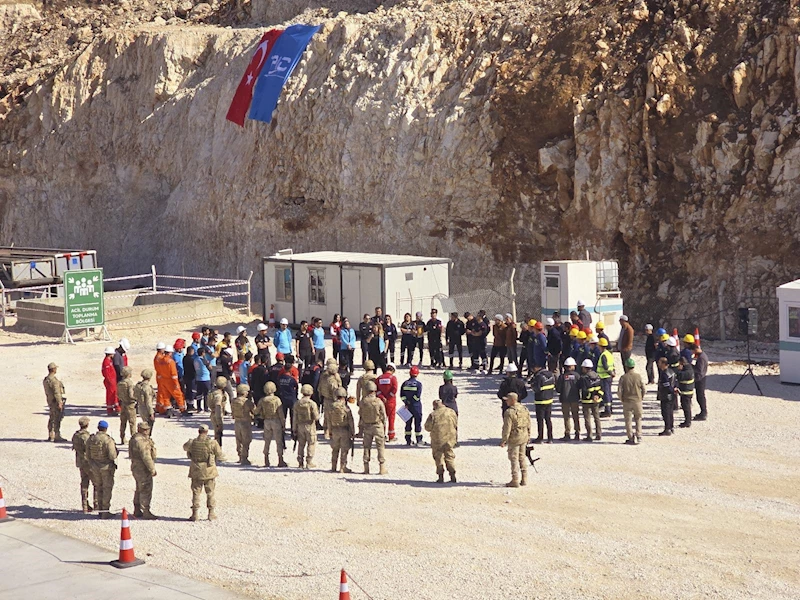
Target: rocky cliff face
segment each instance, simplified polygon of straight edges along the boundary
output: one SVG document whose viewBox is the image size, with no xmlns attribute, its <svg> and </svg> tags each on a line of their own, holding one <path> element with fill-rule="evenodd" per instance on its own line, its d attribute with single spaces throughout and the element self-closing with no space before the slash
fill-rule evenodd
<svg viewBox="0 0 800 600">
<path fill-rule="evenodd" d="M 800 95 L 800 14 L 786 1 L 662 0 L 627 2 L 431 2 L 424 0 L 347 14 L 331 3 L 296 16 L 294 20 L 324 23 L 284 92 L 272 125 L 249 121 L 242 130 L 224 119 L 229 101 L 262 29 L 158 23 L 100 32 L 80 54 L 50 76 L 32 83 L 0 120 L 0 238 L 20 244 L 95 247 L 109 272 L 141 271 L 155 261 L 163 271 L 223 274 L 259 272 L 260 257 L 282 247 L 414 253 L 451 256 L 460 272 L 531 264 L 547 258 L 620 258 L 626 302 L 635 320 L 717 329 L 717 294 L 722 281 L 730 334 L 738 304 L 761 307 L 764 327 L 775 327 L 774 286 L 800 275 L 798 102 Z M 290 18 L 306 5 L 262 2 L 248 7 L 250 22 Z"/>
</svg>

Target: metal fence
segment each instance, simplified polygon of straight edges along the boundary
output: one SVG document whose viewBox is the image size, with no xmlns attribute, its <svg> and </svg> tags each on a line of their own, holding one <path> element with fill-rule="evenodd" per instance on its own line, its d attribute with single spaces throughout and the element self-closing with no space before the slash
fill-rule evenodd
<svg viewBox="0 0 800 600">
<path fill-rule="evenodd" d="M 538 265 L 525 264 L 512 268 L 504 268 L 495 274 L 465 275 L 451 275 L 449 298 L 441 300 L 443 308 L 446 312 L 457 312 L 462 315 L 467 311 L 475 313 L 482 309 L 489 315 L 511 313 L 517 321 L 533 318 L 539 319 L 541 315 L 541 288 Z"/>
</svg>

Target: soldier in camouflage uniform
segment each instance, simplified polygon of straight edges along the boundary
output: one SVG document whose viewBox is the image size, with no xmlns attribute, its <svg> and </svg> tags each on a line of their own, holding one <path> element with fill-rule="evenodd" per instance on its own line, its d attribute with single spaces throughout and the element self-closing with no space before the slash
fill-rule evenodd
<svg viewBox="0 0 800 600">
<path fill-rule="evenodd" d="M 327 439 L 331 439 L 331 433 L 328 416 L 329 409 L 336 399 L 337 390 L 342 387 L 342 381 L 338 371 L 338 362 L 334 359 L 329 359 L 326 363 L 325 371 L 320 378 L 317 390 L 319 397 L 322 401 L 325 437 Z"/>
<path fill-rule="evenodd" d="M 155 392 L 150 382 L 155 373 L 152 369 L 146 368 L 141 373 L 142 380 L 134 386 L 134 396 L 136 400 L 137 411 L 141 419 L 150 426 L 150 435 L 152 435 L 155 419 Z"/>
<path fill-rule="evenodd" d="M 201 495 L 205 489 L 207 499 L 208 515 L 208 520 L 215 520 L 215 481 L 218 474 L 216 463 L 226 460 L 217 441 L 208 438 L 208 426 L 204 424 L 199 426 L 199 434 L 197 438 L 191 439 L 182 446 L 191 460 L 189 475 L 191 480 L 192 498 L 192 514 L 189 520 L 197 522 Z"/>
<path fill-rule="evenodd" d="M 301 388 L 301 399 L 293 406 L 294 418 L 292 424 L 293 434 L 298 443 L 298 464 L 299 468 L 304 468 L 304 451 L 305 453 L 305 468 L 310 469 L 316 466 L 313 462 L 316 445 L 316 422 L 319 416 L 318 406 L 311 398 L 313 394 L 313 387 L 305 383 Z"/>
<path fill-rule="evenodd" d="M 239 384 L 236 389 L 237 395 L 231 402 L 232 415 L 234 419 L 235 434 L 238 458 L 241 465 L 251 465 L 249 458 L 249 451 L 252 440 L 252 422 L 254 409 L 254 405 L 249 396 L 250 389 L 248 385 L 244 384 Z"/>
<path fill-rule="evenodd" d="M 114 516 L 109 512 L 114 482 L 114 474 L 117 467 L 115 461 L 117 457 L 116 445 L 113 440 L 107 433 L 108 425 L 107 421 L 99 421 L 98 426 L 98 432 L 90 436 L 86 443 L 85 457 L 90 466 L 91 479 L 97 493 L 97 507 L 100 518 L 106 519 Z"/>
<path fill-rule="evenodd" d="M 210 412 L 210 418 L 214 431 L 214 437 L 221 448 L 223 433 L 223 403 L 225 398 L 224 391 L 229 383 L 227 378 L 220 376 L 215 380 L 215 388 L 208 396 L 207 401 L 207 405 Z"/>
<path fill-rule="evenodd" d="M 156 475 L 155 460 L 157 456 L 155 445 L 149 435 L 150 429 L 148 423 L 139 423 L 138 431 L 131 439 L 129 445 L 129 457 L 131 461 L 131 471 L 136 484 L 136 488 L 133 501 L 134 505 L 134 517 L 140 517 L 147 520 L 153 520 L 158 518 L 150 511 L 153 487 L 153 479 Z"/>
<path fill-rule="evenodd" d="M 265 467 L 270 467 L 269 453 L 271 442 L 275 441 L 278 458 L 278 467 L 288 467 L 283 458 L 284 450 L 284 434 L 285 416 L 281 399 L 275 395 L 277 387 L 271 380 L 264 385 L 264 391 L 266 396 L 261 399 L 255 411 L 256 417 L 264 421 L 263 431 L 264 447 Z"/>
<path fill-rule="evenodd" d="M 43 385 L 49 409 L 48 434 L 48 441 L 55 442 L 66 442 L 67 440 L 61 436 L 60 428 L 63 417 L 64 405 L 64 388 L 63 384 L 56 376 L 58 366 L 52 362 L 48 364 L 48 374 L 43 381 Z"/>
<path fill-rule="evenodd" d="M 518 394 L 511 392 L 503 398 L 508 408 L 504 414 L 501 447 L 508 447 L 508 457 L 511 463 L 512 479 L 505 487 L 518 487 L 527 485 L 527 466 L 525 452 L 526 446 L 530 440 L 531 417 L 528 408 L 518 403 Z"/>
<path fill-rule="evenodd" d="M 357 405 L 360 409 L 362 400 L 366 397 L 368 393 L 366 387 L 369 382 L 377 382 L 378 377 L 375 372 L 375 366 L 373 361 L 368 359 L 362 364 L 365 372 L 358 380 L 356 384 L 356 396 L 355 396 Z M 363 435 L 363 428 L 361 420 L 361 414 L 359 410 L 358 438 Z"/>
<path fill-rule="evenodd" d="M 375 381 L 368 381 L 363 385 L 366 395 L 360 404 L 359 420 L 363 435 L 363 452 L 364 474 L 370 474 L 369 464 L 371 457 L 371 447 L 374 439 L 380 466 L 380 474 L 388 474 L 385 464 L 385 434 L 387 418 L 384 403 L 376 396 L 377 388 Z"/>
<path fill-rule="evenodd" d="M 83 512 L 88 513 L 95 509 L 89 504 L 88 497 L 89 485 L 91 481 L 91 476 L 90 467 L 86 457 L 86 443 L 91 435 L 88 430 L 89 418 L 85 416 L 79 417 L 79 430 L 75 432 L 72 438 L 72 443 L 75 454 L 76 465 L 79 469 L 81 481 L 80 486 Z M 97 492 L 96 486 L 94 489 L 94 505 L 99 507 Z"/>
<path fill-rule="evenodd" d="M 131 379 L 132 371 L 131 367 L 126 366 L 121 369 L 121 375 L 122 379 L 117 383 L 117 393 L 120 406 L 120 430 L 121 444 L 125 444 L 126 430 L 129 425 L 131 438 L 136 434 L 136 394 L 135 385 Z"/>
<path fill-rule="evenodd" d="M 432 453 L 436 466 L 438 478 L 437 483 L 444 483 L 444 473 L 445 467 L 450 475 L 450 482 L 456 483 L 456 475 L 454 449 L 457 439 L 457 433 L 458 417 L 454 410 L 447 407 L 439 400 L 434 400 L 433 405 L 433 410 L 428 417 L 424 426 L 426 431 L 430 432 Z"/>
<path fill-rule="evenodd" d="M 331 472 L 352 473 L 351 469 L 347 467 L 347 458 L 355 432 L 354 419 L 346 400 L 348 392 L 341 386 L 335 393 L 336 399 L 329 407 L 325 409 L 331 434 L 332 463 Z"/>
</svg>

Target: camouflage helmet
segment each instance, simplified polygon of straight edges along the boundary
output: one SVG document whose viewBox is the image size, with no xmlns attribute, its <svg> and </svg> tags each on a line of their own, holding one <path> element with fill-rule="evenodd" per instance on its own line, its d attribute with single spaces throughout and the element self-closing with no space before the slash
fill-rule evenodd
<svg viewBox="0 0 800 600">
<path fill-rule="evenodd" d="M 56 363 L 52 362 L 47 365 L 48 372 L 49 371 L 53 371 L 57 369 L 58 367 L 58 365 Z"/>
<path fill-rule="evenodd" d="M 373 361 L 368 359 L 363 364 L 363 368 L 366 370 L 370 371 L 374 371 L 375 369 L 375 365 Z"/>
<path fill-rule="evenodd" d="M 330 373 L 337 373 L 338 371 L 338 365 L 337 361 L 333 359 L 329 359 L 326 363 L 326 370 Z"/>
<path fill-rule="evenodd" d="M 339 398 L 346 398 L 347 396 L 347 390 L 343 387 L 339 387 L 336 391 L 336 397 Z"/>
<path fill-rule="evenodd" d="M 78 422 L 80 427 L 85 428 L 89 426 L 90 420 L 87 416 L 84 416 L 80 417 Z"/>
<path fill-rule="evenodd" d="M 375 382 L 370 380 L 365 383 L 364 388 L 368 393 L 373 393 L 377 391 L 377 386 Z"/>
<path fill-rule="evenodd" d="M 246 384 L 239 384 L 238 386 L 237 384 L 236 392 L 238 396 L 246 396 L 250 391 L 250 386 Z"/>
<path fill-rule="evenodd" d="M 228 383 L 228 379 L 222 376 L 219 376 L 215 381 L 215 386 L 220 389 L 222 389 L 226 387 Z"/>
<path fill-rule="evenodd" d="M 121 370 L 121 374 L 123 378 L 127 378 L 131 376 L 132 374 L 132 368 L 129 366 L 124 366 Z"/>
<path fill-rule="evenodd" d="M 264 390 L 265 394 L 269 395 L 273 395 L 276 391 L 277 387 L 274 382 L 270 381 L 268 381 L 264 386 Z"/>
<path fill-rule="evenodd" d="M 154 376 L 154 372 L 153 369 L 147 368 L 141 371 L 141 377 L 145 380 L 150 380 Z"/>
<path fill-rule="evenodd" d="M 313 387 L 309 384 L 303 384 L 301 388 L 301 394 L 304 396 L 309 396 L 313 395 L 314 391 Z"/>
</svg>

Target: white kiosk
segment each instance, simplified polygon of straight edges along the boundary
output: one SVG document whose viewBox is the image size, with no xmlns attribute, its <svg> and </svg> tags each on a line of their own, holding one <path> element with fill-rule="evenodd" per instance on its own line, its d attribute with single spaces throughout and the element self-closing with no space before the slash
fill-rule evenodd
<svg viewBox="0 0 800 600">
<path fill-rule="evenodd" d="M 592 329 L 599 320 L 605 324 L 605 331 L 611 340 L 616 340 L 620 333 L 619 318 L 623 313 L 623 300 L 619 288 L 618 263 L 614 260 L 593 261 L 585 260 L 564 260 L 562 261 L 541 261 L 541 280 L 542 320 L 551 317 L 554 311 L 558 311 L 564 321 L 569 320 L 569 312 L 577 310 L 577 301 L 581 299 L 592 316 Z"/>
<path fill-rule="evenodd" d="M 794 384 L 800 384 L 800 279 L 782 285 L 777 288 L 777 294 L 779 306 L 779 344 L 780 378 L 781 383 Z"/>
</svg>

